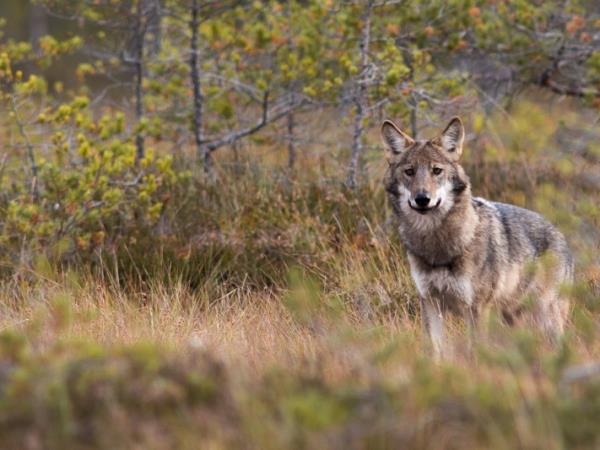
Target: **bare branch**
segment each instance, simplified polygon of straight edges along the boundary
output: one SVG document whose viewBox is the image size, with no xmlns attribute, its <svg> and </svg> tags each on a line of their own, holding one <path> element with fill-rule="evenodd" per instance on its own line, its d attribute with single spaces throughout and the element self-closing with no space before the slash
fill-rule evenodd
<svg viewBox="0 0 600 450">
<path fill-rule="evenodd" d="M 219 139 L 204 142 L 208 151 L 212 152 L 223 146 L 231 144 L 238 140 L 255 133 L 269 124 L 274 122 L 287 115 L 292 110 L 298 107 L 304 103 L 302 100 L 294 103 L 290 103 L 278 112 L 273 114 L 275 107 L 269 110 L 269 91 L 266 91 L 263 98 L 262 111 L 261 118 L 256 124 L 233 132 Z"/>
<path fill-rule="evenodd" d="M 254 133 L 264 127 L 268 122 L 269 95 L 269 91 L 265 91 L 263 98 L 262 113 L 261 119 L 253 126 L 245 128 L 229 134 L 221 139 L 207 143 L 207 149 L 211 152 L 222 146 L 231 144 L 236 141 L 244 137 Z"/>
<path fill-rule="evenodd" d="M 539 82 L 539 85 L 549 89 L 556 94 L 568 96 L 581 98 L 588 97 L 600 97 L 600 93 L 596 90 L 590 89 L 586 89 L 582 87 L 576 87 L 564 86 L 556 82 L 551 79 L 550 75 L 545 73 L 542 76 Z"/>
</svg>

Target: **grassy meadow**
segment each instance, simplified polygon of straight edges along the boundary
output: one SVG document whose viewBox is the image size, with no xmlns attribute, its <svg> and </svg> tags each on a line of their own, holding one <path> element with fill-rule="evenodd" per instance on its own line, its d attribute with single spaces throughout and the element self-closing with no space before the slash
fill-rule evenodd
<svg viewBox="0 0 600 450">
<path fill-rule="evenodd" d="M 296 170 L 287 171 L 280 142 L 266 138 L 247 140 L 242 148 L 222 150 L 216 162 L 217 178 L 212 181 L 195 172 L 171 192 L 170 205 L 151 232 L 142 230 L 113 252 L 91 252 L 55 259 L 55 251 L 42 241 L 5 242 L 3 267 L 11 267 L 0 288 L 0 448 L 108 448 L 299 449 L 600 448 L 600 140 L 594 115 L 569 102 L 540 97 L 534 94 L 489 117 L 474 113 L 465 117 L 468 136 L 463 163 L 472 180 L 475 194 L 528 207 L 543 213 L 565 233 L 577 257 L 577 283 L 568 288 L 573 303 L 564 342 L 554 348 L 530 326 L 509 327 L 492 314 L 487 337 L 469 350 L 462 322 L 451 323 L 452 358 L 436 364 L 421 331 L 418 301 L 381 182 L 385 165 L 376 127 L 368 130 L 365 177 L 356 191 L 345 189 L 342 161 L 347 150 L 343 115 L 326 110 L 305 119 Z M 187 161 L 184 148 L 172 167 L 185 169 Z M 157 153 L 170 150 L 157 142 Z M 25 263 L 14 266 L 14 253 Z"/>
</svg>

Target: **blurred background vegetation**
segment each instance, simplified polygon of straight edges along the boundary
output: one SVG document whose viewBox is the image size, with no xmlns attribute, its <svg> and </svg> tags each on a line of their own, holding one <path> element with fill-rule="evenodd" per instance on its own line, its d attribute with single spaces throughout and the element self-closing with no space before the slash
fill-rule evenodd
<svg viewBox="0 0 600 450">
<path fill-rule="evenodd" d="M 600 6 L 594 0 L 356 0 L 256 0 L 3 0 L 0 4 L 0 354 L 0 446 L 23 448 L 186 447 L 196 448 L 599 448 L 600 396 Z M 478 195 L 527 207 L 543 213 L 565 233 L 577 257 L 577 283 L 569 289 L 573 304 L 568 334 L 560 348 L 551 347 L 532 330 L 506 327 L 492 316 L 490 336 L 471 352 L 465 347 L 461 323 L 454 324 L 454 358 L 443 364 L 433 364 L 419 334 L 418 304 L 381 182 L 385 167 L 378 132 L 382 119 L 392 118 L 415 137 L 434 136 L 452 115 L 462 116 L 468 129 L 463 164 Z"/>
</svg>

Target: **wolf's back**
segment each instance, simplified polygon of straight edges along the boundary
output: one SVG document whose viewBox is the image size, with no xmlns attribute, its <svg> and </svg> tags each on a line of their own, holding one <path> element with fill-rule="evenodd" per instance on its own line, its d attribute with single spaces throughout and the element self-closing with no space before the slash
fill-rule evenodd
<svg viewBox="0 0 600 450">
<path fill-rule="evenodd" d="M 571 281 L 573 277 L 573 258 L 565 238 L 553 225 L 536 212 L 512 205 L 498 202 L 484 202 L 494 209 L 495 222 L 492 226 L 499 232 L 503 256 L 510 262 L 521 262 L 537 258 L 550 253 L 558 259 L 559 269 L 558 275 L 563 282 Z"/>
</svg>

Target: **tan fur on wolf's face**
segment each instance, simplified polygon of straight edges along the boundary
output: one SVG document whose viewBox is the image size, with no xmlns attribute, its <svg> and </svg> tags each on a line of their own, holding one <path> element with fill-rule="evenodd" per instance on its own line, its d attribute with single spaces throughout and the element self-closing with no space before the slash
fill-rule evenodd
<svg viewBox="0 0 600 450">
<path fill-rule="evenodd" d="M 422 215 L 429 214 L 444 214 L 452 207 L 453 195 L 462 185 L 461 179 L 465 176 L 458 164 L 458 160 L 462 152 L 462 145 L 464 138 L 464 130 L 460 119 L 454 118 L 439 136 L 427 141 L 415 141 L 390 121 L 383 122 L 382 135 L 385 146 L 389 167 L 385 177 L 386 189 L 401 200 L 399 206 L 404 213 L 414 212 Z"/>
</svg>

